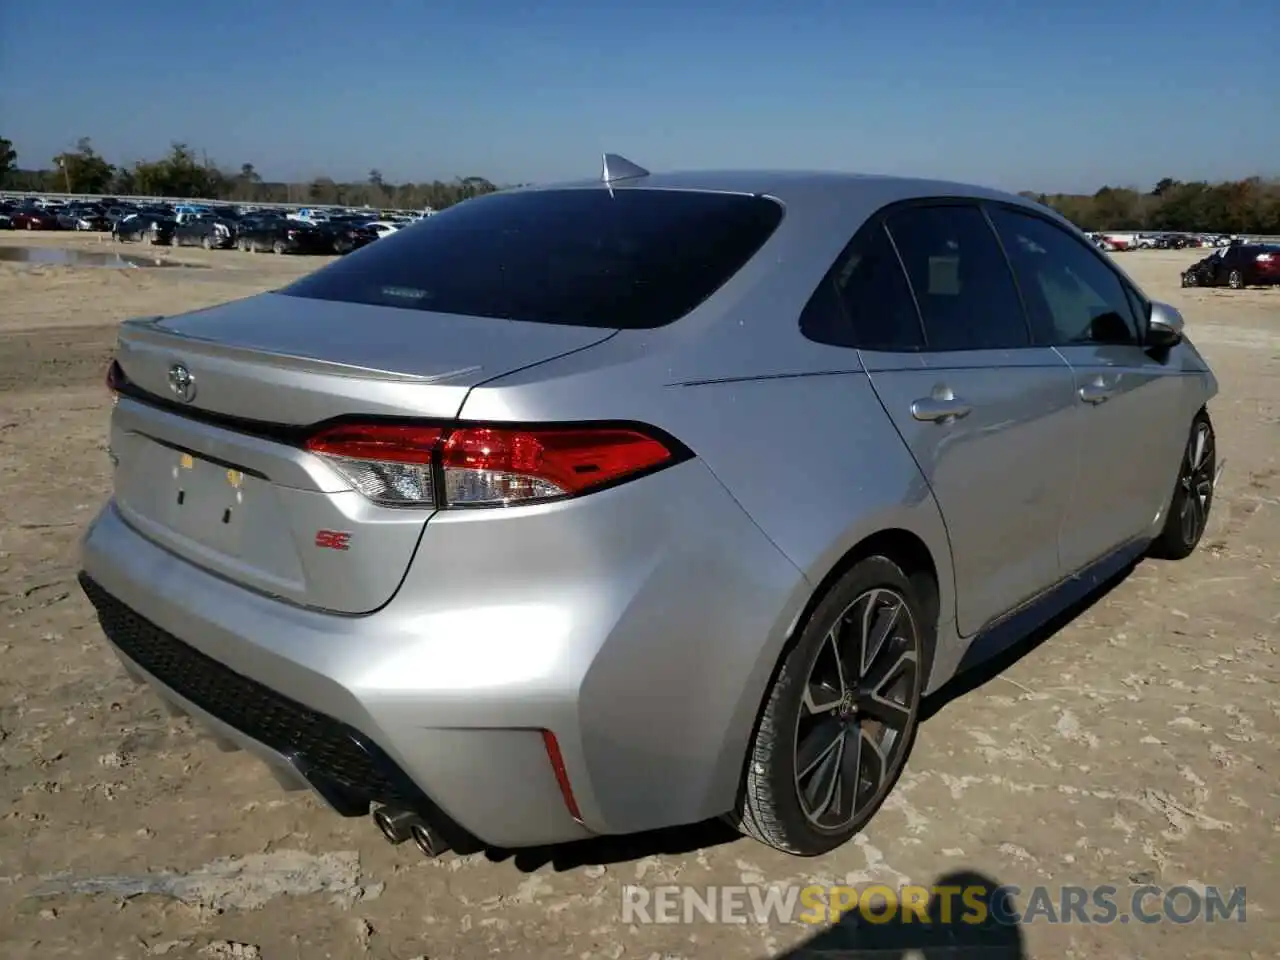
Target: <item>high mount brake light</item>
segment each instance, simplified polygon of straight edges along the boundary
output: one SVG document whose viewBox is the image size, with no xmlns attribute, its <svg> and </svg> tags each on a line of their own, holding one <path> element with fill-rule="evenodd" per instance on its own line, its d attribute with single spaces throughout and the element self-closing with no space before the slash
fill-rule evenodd
<svg viewBox="0 0 1280 960">
<path fill-rule="evenodd" d="M 569 425 L 544 428 L 493 426 L 450 427 L 385 423 L 355 423 L 324 428 L 306 440 L 306 449 L 322 456 L 370 500 L 388 506 L 477 507 L 529 504 L 578 495 L 670 465 L 680 457 L 670 445 L 642 427 Z"/>
</svg>

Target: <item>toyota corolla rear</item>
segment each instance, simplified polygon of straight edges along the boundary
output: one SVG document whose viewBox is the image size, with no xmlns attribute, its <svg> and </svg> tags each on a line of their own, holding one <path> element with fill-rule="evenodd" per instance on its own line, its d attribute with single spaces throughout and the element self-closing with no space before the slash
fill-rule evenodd
<svg viewBox="0 0 1280 960">
<path fill-rule="evenodd" d="M 802 579 L 683 440 L 646 415 L 673 394 L 662 378 L 613 377 L 646 356 L 651 332 L 707 310 L 773 236 L 783 216 L 780 203 L 748 194 L 585 188 L 516 192 L 472 201 L 350 255 L 286 289 L 180 316 L 125 323 L 108 380 L 116 399 L 110 428 L 115 493 L 84 538 L 83 584 L 126 668 L 228 740 L 258 753 L 288 782 L 311 786 L 344 815 L 365 814 L 373 803 L 409 822 L 505 845 L 555 842 L 605 832 L 627 832 L 717 813 L 714 797 L 739 773 L 719 757 L 731 727 L 748 732 L 757 704 L 742 700 L 749 663 L 725 662 L 724 652 L 771 631 Z M 527 416 L 529 387 L 573 392 L 579 416 L 547 422 Z M 603 382 L 611 411 L 634 390 L 636 416 L 601 418 Z M 485 420 L 468 416 L 468 397 L 483 384 Z M 760 437 L 761 469 L 767 469 L 767 438 Z"/>
</svg>

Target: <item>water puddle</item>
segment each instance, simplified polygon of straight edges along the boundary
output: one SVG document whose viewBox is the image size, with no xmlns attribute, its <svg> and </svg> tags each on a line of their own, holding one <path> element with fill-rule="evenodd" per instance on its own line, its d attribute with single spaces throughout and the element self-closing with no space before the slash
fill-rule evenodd
<svg viewBox="0 0 1280 960">
<path fill-rule="evenodd" d="M 50 247 L 0 246 L 0 262 L 7 262 L 124 269 L 137 268 L 183 267 L 200 269 L 203 265 L 182 263 L 151 257 L 113 252 Z"/>
</svg>

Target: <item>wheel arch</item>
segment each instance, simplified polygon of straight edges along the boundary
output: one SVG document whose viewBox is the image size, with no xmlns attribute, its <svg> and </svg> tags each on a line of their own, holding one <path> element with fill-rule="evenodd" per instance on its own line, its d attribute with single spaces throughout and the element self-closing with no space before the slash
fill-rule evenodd
<svg viewBox="0 0 1280 960">
<path fill-rule="evenodd" d="M 866 536 L 845 552 L 818 582 L 787 635 L 787 639 L 777 658 L 779 663 L 793 644 L 817 606 L 835 583 L 859 562 L 871 556 L 882 555 L 898 564 L 917 588 L 922 588 L 921 599 L 926 607 L 928 634 L 927 640 L 932 643 L 936 638 L 937 622 L 941 613 L 941 596 L 940 573 L 932 551 L 919 535 L 905 528 L 893 527 Z"/>
</svg>

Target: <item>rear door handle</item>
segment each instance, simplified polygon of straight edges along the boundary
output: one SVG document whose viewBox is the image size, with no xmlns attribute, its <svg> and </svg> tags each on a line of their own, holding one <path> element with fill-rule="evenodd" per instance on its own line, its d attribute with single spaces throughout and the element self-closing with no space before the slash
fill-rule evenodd
<svg viewBox="0 0 1280 960">
<path fill-rule="evenodd" d="M 1114 390 L 1101 379 L 1101 377 L 1079 388 L 1078 395 L 1082 401 L 1095 405 L 1105 402 L 1112 396 Z"/>
<path fill-rule="evenodd" d="M 948 398 L 931 397 L 917 399 L 911 405 L 911 413 L 916 420 L 930 422 L 950 422 L 967 416 L 972 410 L 972 406 L 962 399 L 953 396 Z"/>
</svg>

